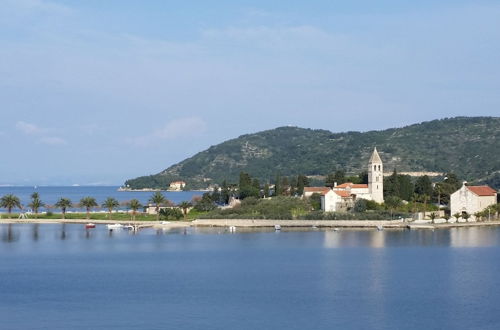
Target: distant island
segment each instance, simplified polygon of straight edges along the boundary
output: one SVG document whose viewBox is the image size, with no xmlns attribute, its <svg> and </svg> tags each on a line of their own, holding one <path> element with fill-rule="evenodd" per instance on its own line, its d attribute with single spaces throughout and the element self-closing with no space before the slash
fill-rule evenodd
<svg viewBox="0 0 500 330">
<path fill-rule="evenodd" d="M 213 185 L 219 185 L 225 181 L 229 183 L 238 181 L 240 172 L 244 171 L 262 182 L 272 182 L 277 175 L 284 176 L 307 175 L 315 184 L 320 184 L 328 174 L 341 170 L 348 174 L 357 174 L 364 170 L 365 164 L 360 160 L 367 159 L 374 146 L 378 147 L 386 161 L 386 175 L 390 174 L 394 169 L 409 174 L 420 172 L 434 173 L 436 177 L 441 173 L 454 172 L 460 179 L 488 184 L 496 189 L 500 189 L 500 117 L 458 117 L 430 121 L 404 127 L 378 131 L 333 133 L 326 130 L 317 130 L 294 127 L 281 127 L 252 134 L 243 135 L 211 147 L 156 174 L 127 180 L 124 186 L 128 189 L 167 189 L 173 181 L 182 181 L 186 183 L 184 189 L 205 189 Z M 333 122 L 332 127 L 341 126 Z"/>
</svg>

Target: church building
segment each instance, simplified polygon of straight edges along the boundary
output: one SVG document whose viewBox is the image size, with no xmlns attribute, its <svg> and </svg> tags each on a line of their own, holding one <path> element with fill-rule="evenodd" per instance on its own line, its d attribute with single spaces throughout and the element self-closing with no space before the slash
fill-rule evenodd
<svg viewBox="0 0 500 330">
<path fill-rule="evenodd" d="M 372 200 L 378 203 L 384 203 L 383 192 L 383 163 L 375 147 L 368 163 L 368 184 L 355 184 L 350 182 L 339 185 L 335 184 L 333 188 L 324 188 L 321 192 L 321 206 L 323 211 L 328 212 L 344 211 L 353 206 L 356 199 L 361 199 Z"/>
</svg>

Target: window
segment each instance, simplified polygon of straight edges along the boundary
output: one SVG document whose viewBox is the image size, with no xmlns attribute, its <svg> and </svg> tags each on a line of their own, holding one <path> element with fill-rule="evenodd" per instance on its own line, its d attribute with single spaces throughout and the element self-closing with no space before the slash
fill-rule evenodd
<svg viewBox="0 0 500 330">
<path fill-rule="evenodd" d="M 374 165 L 374 171 L 376 171 L 376 165 Z"/>
</svg>

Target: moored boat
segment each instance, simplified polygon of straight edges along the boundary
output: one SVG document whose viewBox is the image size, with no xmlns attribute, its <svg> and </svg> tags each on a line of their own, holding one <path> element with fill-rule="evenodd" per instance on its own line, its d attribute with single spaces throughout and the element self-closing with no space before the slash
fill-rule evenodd
<svg viewBox="0 0 500 330">
<path fill-rule="evenodd" d="M 107 227 L 108 230 L 118 229 L 122 229 L 123 227 L 123 225 L 121 224 L 108 224 Z"/>
<path fill-rule="evenodd" d="M 97 226 L 93 223 L 87 223 L 86 225 L 85 223 L 85 228 L 88 229 L 92 229 L 96 227 Z"/>
</svg>

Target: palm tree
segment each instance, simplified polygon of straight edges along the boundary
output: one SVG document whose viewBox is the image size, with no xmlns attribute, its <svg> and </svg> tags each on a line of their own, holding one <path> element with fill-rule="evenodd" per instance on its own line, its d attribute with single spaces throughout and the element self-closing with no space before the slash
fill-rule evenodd
<svg viewBox="0 0 500 330">
<path fill-rule="evenodd" d="M 456 219 L 456 223 L 458 223 L 458 221 L 461 216 L 461 214 L 457 212 L 458 213 L 453 214 L 453 217 L 457 218 Z"/>
<path fill-rule="evenodd" d="M 37 218 L 39 209 L 40 208 L 46 205 L 42 202 L 39 197 L 39 193 L 37 192 L 35 192 L 31 194 L 31 202 L 28 206 L 32 209 L 35 215 L 35 218 Z"/>
<path fill-rule="evenodd" d="M 160 205 L 164 204 L 167 201 L 161 192 L 155 192 L 157 193 L 153 194 L 149 200 L 149 202 L 153 203 L 155 206 L 156 216 L 156 220 L 159 221 L 160 212 L 159 214 Z"/>
<path fill-rule="evenodd" d="M 386 207 L 390 209 L 391 215 L 391 221 L 393 217 L 393 211 L 402 205 L 402 201 L 399 197 L 395 196 L 388 196 L 390 197 L 386 198 L 385 203 Z"/>
<path fill-rule="evenodd" d="M 18 197 L 12 194 L 10 194 L 3 196 L 0 200 L 0 207 L 6 208 L 8 211 L 9 218 L 11 216 L 12 210 L 13 208 L 17 208 L 21 209 L 23 207 L 22 206 Z"/>
<path fill-rule="evenodd" d="M 187 217 L 187 212 L 190 207 L 192 207 L 192 205 L 191 203 L 187 201 L 184 201 L 177 205 L 182 209 L 184 217 L 185 221 Z"/>
<path fill-rule="evenodd" d="M 135 199 L 132 199 L 128 204 L 129 207 L 132 211 L 132 215 L 134 222 L 136 219 L 136 213 L 138 209 L 142 207 L 142 205 L 139 200 Z"/>
<path fill-rule="evenodd" d="M 438 214 L 434 212 L 433 211 L 430 215 L 430 217 L 432 221 L 432 223 L 435 223 L 435 219 L 437 218 Z"/>
<path fill-rule="evenodd" d="M 109 214 L 109 219 L 111 219 L 111 215 L 114 208 L 118 207 L 120 205 L 118 201 L 114 198 L 112 197 L 108 197 L 104 202 L 102 205 L 102 207 L 106 208 L 108 210 Z"/>
<path fill-rule="evenodd" d="M 80 200 L 80 205 L 86 208 L 86 218 L 87 220 L 90 219 L 90 210 L 94 207 L 98 206 L 97 202 L 96 202 L 95 198 L 91 197 L 85 197 Z"/>
<path fill-rule="evenodd" d="M 430 197 L 426 194 L 423 194 L 422 197 L 423 202 L 424 202 L 423 219 L 425 219 L 426 215 L 427 206 L 427 202 L 429 198 Z"/>
<path fill-rule="evenodd" d="M 65 216 L 67 208 L 69 208 L 73 206 L 71 200 L 67 198 L 60 198 L 55 204 L 56 207 L 61 209 L 62 213 L 62 219 L 65 219 Z"/>
</svg>

